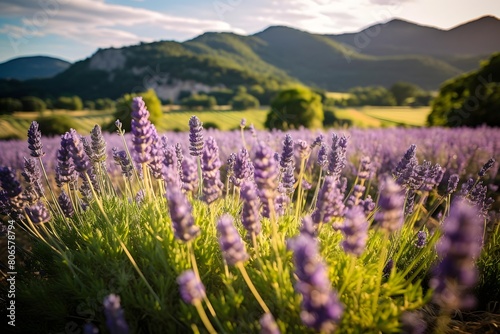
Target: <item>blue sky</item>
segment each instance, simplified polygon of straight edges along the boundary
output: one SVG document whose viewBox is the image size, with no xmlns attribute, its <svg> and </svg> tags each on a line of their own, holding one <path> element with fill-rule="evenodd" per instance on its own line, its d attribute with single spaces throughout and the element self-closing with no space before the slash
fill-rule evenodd
<svg viewBox="0 0 500 334">
<path fill-rule="evenodd" d="M 30 55 L 49 55 L 72 61 L 80 60 L 90 56 L 99 48 L 115 47 L 159 40 L 171 40 L 184 41 L 207 31 L 230 31 L 241 34 L 253 34 L 271 25 L 285 25 L 316 33 L 331 33 L 354 32 L 377 22 L 383 22 L 395 17 L 426 25 L 447 29 L 483 15 L 492 15 L 500 17 L 500 0 L 348 0 L 184 0 L 180 1 L 126 0 L 0 0 L 0 62 L 16 57 Z"/>
</svg>

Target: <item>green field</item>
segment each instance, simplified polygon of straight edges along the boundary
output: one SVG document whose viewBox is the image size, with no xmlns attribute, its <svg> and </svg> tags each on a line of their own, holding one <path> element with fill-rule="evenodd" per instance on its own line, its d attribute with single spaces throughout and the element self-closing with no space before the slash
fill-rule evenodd
<svg viewBox="0 0 500 334">
<path fill-rule="evenodd" d="M 335 116 L 339 121 L 338 126 L 351 126 L 361 128 L 388 127 L 393 126 L 425 126 L 426 118 L 430 111 L 430 107 L 413 108 L 409 107 L 362 107 L 358 108 L 339 108 L 334 110 Z M 166 111 L 162 120 L 157 126 L 159 131 L 184 131 L 188 129 L 188 119 L 195 114 L 209 127 L 216 127 L 222 130 L 238 129 L 242 118 L 247 119 L 247 125 L 254 124 L 256 129 L 263 129 L 267 113 L 267 108 L 243 111 L 220 110 L 204 111 Z M 18 112 L 11 115 L 0 115 L 0 138 L 13 138 L 26 139 L 26 131 L 31 121 L 36 119 L 40 114 L 36 112 Z M 51 115 L 66 114 L 72 116 L 77 120 L 78 126 L 76 130 L 82 133 L 88 133 L 95 124 L 103 125 L 113 121 L 113 111 L 73 111 L 57 110 L 44 112 L 45 115 Z"/>
</svg>

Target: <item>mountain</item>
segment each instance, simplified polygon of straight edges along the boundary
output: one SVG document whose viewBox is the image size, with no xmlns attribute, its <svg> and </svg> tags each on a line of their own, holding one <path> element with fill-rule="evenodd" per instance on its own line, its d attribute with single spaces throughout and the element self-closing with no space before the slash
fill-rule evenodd
<svg viewBox="0 0 500 334">
<path fill-rule="evenodd" d="M 487 55 L 500 50 L 500 40 L 498 36 L 500 32 L 500 20 L 492 16 L 485 16 L 447 30 L 424 26 L 399 19 L 394 19 L 386 23 L 378 24 L 372 26 L 359 32 L 335 35 L 328 35 L 329 38 L 346 46 L 354 48 L 358 52 L 369 55 L 382 56 L 415 54 L 439 57 L 452 55 L 457 56 L 470 56 Z"/>
<path fill-rule="evenodd" d="M 444 81 L 475 68 L 494 51 L 500 51 L 500 41 L 492 37 L 500 34 L 500 21 L 493 17 L 485 17 L 448 30 L 443 30 L 423 26 L 397 19 L 382 24 L 378 24 L 354 34 L 328 35 L 313 34 L 286 26 L 273 26 L 253 35 L 246 36 L 229 33 L 208 32 L 186 42 L 164 41 L 146 43 L 120 48 L 100 49 L 91 57 L 75 63 L 53 78 L 23 81 L 0 81 L 0 96 L 11 96 L 36 95 L 44 97 L 67 95 L 78 95 L 85 99 L 94 99 L 102 97 L 116 98 L 128 92 L 137 92 L 153 88 L 161 98 L 176 100 L 183 91 L 195 92 L 243 86 L 261 85 L 265 90 L 275 90 L 285 85 L 301 83 L 313 87 L 333 91 L 345 91 L 356 86 L 381 85 L 387 87 L 398 81 L 408 81 L 429 90 L 436 90 Z"/>
<path fill-rule="evenodd" d="M 50 78 L 66 70 L 72 63 L 56 58 L 44 56 L 33 56 L 31 57 L 23 57 L 12 59 L 3 63 L 0 63 L 0 79 L 8 79 L 25 80 L 39 78 Z"/>
</svg>

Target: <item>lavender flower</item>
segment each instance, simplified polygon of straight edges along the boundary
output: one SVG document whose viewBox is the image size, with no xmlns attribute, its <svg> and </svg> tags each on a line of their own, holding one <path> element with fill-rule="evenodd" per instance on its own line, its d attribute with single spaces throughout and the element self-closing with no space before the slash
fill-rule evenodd
<svg viewBox="0 0 500 334">
<path fill-rule="evenodd" d="M 43 184 L 41 178 L 41 173 L 36 163 L 35 159 L 31 158 L 28 159 L 24 158 L 24 169 L 22 175 L 25 180 L 28 184 L 28 192 L 34 196 L 35 201 L 44 195 L 44 191 Z"/>
<path fill-rule="evenodd" d="M 200 233 L 200 228 L 194 224 L 194 220 L 192 214 L 192 207 L 184 194 L 180 190 L 175 187 L 171 187 L 171 188 L 167 195 L 168 199 L 169 211 L 172 222 L 175 237 L 181 241 L 188 242 L 196 238 Z"/>
<path fill-rule="evenodd" d="M 406 202 L 404 208 L 404 213 L 405 217 L 409 216 L 413 213 L 414 209 L 415 201 L 416 191 L 412 189 L 410 189 L 407 191 Z"/>
<path fill-rule="evenodd" d="M 316 235 L 316 226 L 313 221 L 310 215 L 307 215 L 303 217 L 301 222 L 300 231 L 301 234 L 306 234 L 312 237 L 315 237 Z"/>
<path fill-rule="evenodd" d="M 243 148 L 237 153 L 235 160 L 234 169 L 234 173 L 232 177 L 232 182 L 235 186 L 240 187 L 242 183 L 246 180 L 251 179 L 253 175 L 253 168 L 252 163 L 250 160 L 249 154 L 247 150 Z"/>
<path fill-rule="evenodd" d="M 253 233 L 258 236 L 262 229 L 259 215 L 260 203 L 254 183 L 249 180 L 245 180 L 241 185 L 241 197 L 243 200 L 242 214 L 241 215 L 242 223 L 245 228 L 250 235 Z"/>
<path fill-rule="evenodd" d="M 321 332 L 328 333 L 333 332 L 336 328 L 340 320 L 343 313 L 343 307 L 340 303 L 335 292 L 331 289 L 331 283 L 328 277 L 328 271 L 319 254 L 317 240 L 306 234 L 301 234 L 288 244 L 293 253 L 295 268 L 295 273 L 299 280 L 295 286 L 296 291 L 301 293 L 302 297 L 301 308 L 302 308 L 301 317 L 302 322 L 307 326 Z"/>
<path fill-rule="evenodd" d="M 162 179 L 162 171 L 164 166 L 163 161 L 165 157 L 163 151 L 163 146 L 159 136 L 156 130 L 152 133 L 151 156 L 151 160 L 148 165 L 151 171 L 152 177 L 158 180 Z"/>
<path fill-rule="evenodd" d="M 361 160 L 360 171 L 359 169 L 358 175 L 357 175 L 360 180 L 365 180 L 369 178 L 371 174 L 371 161 L 370 157 L 366 156 L 364 156 Z"/>
<path fill-rule="evenodd" d="M 359 205 L 363 207 L 365 215 L 366 216 L 368 216 L 375 208 L 375 204 L 373 200 L 369 194 L 364 200 L 360 200 L 360 201 Z"/>
<path fill-rule="evenodd" d="M 490 168 L 491 170 L 491 168 L 495 162 L 495 160 L 494 158 L 490 158 L 483 166 L 479 172 L 478 171 L 478 176 L 481 177 L 483 177 Z"/>
<path fill-rule="evenodd" d="M 217 199 L 222 195 L 223 184 L 220 179 L 220 169 L 221 163 L 219 157 L 219 149 L 215 140 L 213 137 L 209 137 L 206 141 L 205 146 L 203 150 L 202 161 L 203 189 L 203 200 L 209 204 L 213 202 Z"/>
<path fill-rule="evenodd" d="M 345 219 L 343 224 L 341 230 L 344 236 L 344 241 L 342 242 L 342 246 L 345 252 L 358 256 L 362 254 L 366 245 L 368 237 L 368 232 L 369 224 L 364 214 L 363 209 L 359 206 L 355 206 L 346 212 Z"/>
<path fill-rule="evenodd" d="M 259 321 L 259 323 L 261 327 L 260 334 L 280 334 L 280 331 L 273 316 L 269 313 L 265 313 L 261 318 Z"/>
<path fill-rule="evenodd" d="M 93 157 L 92 159 L 94 163 L 96 163 L 101 162 L 101 163 L 105 162 L 107 157 L 106 152 L 106 143 L 102 134 L 101 128 L 99 125 L 95 125 L 93 129 L 91 131 L 91 148 L 93 153 Z"/>
<path fill-rule="evenodd" d="M 65 134 L 61 136 L 61 144 L 59 149 L 57 152 L 57 156 L 56 179 L 57 185 L 60 187 L 67 183 L 72 183 L 76 180 L 77 176 L 75 171 L 75 167 L 71 158 L 71 153 L 72 137 L 70 133 L 66 132 Z"/>
<path fill-rule="evenodd" d="M 294 149 L 294 143 L 292 137 L 288 134 L 286 134 L 283 143 L 283 148 L 280 161 L 280 166 L 283 171 L 291 164 L 293 163 Z"/>
<path fill-rule="evenodd" d="M 322 134 L 321 134 L 317 136 L 311 145 L 311 149 L 315 148 L 317 146 L 321 146 L 323 144 L 324 138 Z"/>
<path fill-rule="evenodd" d="M 132 164 L 125 151 L 124 150 L 118 151 L 116 147 L 114 148 L 113 149 L 113 157 L 115 161 L 115 163 L 121 167 L 121 171 L 123 175 L 127 178 L 129 178 L 132 176 L 133 168 Z"/>
<path fill-rule="evenodd" d="M 186 192 L 190 192 L 194 193 L 197 191 L 199 182 L 196 163 L 191 159 L 187 158 L 182 160 L 181 164 L 182 172 L 181 177 L 182 185 L 182 189 L 186 191 Z"/>
<path fill-rule="evenodd" d="M 175 150 L 177 163 L 177 167 L 180 177 L 182 174 L 182 161 L 184 160 L 183 149 L 182 151 L 182 146 L 180 143 L 176 143 L 175 146 Z"/>
<path fill-rule="evenodd" d="M 245 246 L 234 225 L 233 222 L 234 221 L 232 216 L 228 214 L 223 214 L 219 219 L 217 223 L 217 230 L 219 234 L 219 244 L 224 258 L 228 265 L 235 265 L 238 263 L 245 262 L 249 257 L 246 251 Z"/>
<path fill-rule="evenodd" d="M 41 142 L 41 132 L 39 129 L 39 124 L 35 121 L 33 121 L 30 126 L 29 130 L 28 131 L 28 147 L 30 151 L 30 155 L 35 158 L 42 157 L 46 154 L 43 150 L 43 146 Z"/>
<path fill-rule="evenodd" d="M 80 137 L 74 129 L 70 129 L 70 134 L 71 138 L 67 137 L 70 152 L 75 166 L 75 170 L 80 173 L 84 173 L 88 170 L 90 166 L 89 162 L 86 158 L 83 147 Z"/>
<path fill-rule="evenodd" d="M 415 245 L 417 248 L 421 248 L 425 247 L 427 239 L 427 234 L 426 232 L 422 230 L 417 233 L 417 241 L 416 239 Z"/>
<path fill-rule="evenodd" d="M 398 179 L 398 183 L 403 184 L 399 182 L 401 181 L 402 182 L 405 177 L 405 174 L 410 174 L 411 176 L 411 171 L 418 163 L 417 159 L 416 158 L 416 145 L 412 144 L 408 150 L 406 152 L 398 164 L 393 173 L 396 178 Z M 410 173 L 407 172 L 410 171 Z"/>
<path fill-rule="evenodd" d="M 474 303 L 474 297 L 468 293 L 478 281 L 478 271 L 475 265 L 475 260 L 479 257 L 482 246 L 482 234 L 484 222 L 480 216 L 476 207 L 470 206 L 464 199 L 458 199 L 453 202 L 450 211 L 450 215 L 443 224 L 443 234 L 436 248 L 438 256 L 441 259 L 439 263 L 434 269 L 430 285 L 434 290 L 433 300 L 443 308 L 450 310 L 455 309 L 470 308 Z"/>
<path fill-rule="evenodd" d="M 11 168 L 7 167 L 0 167 L 0 184 L 4 191 L 6 196 L 12 199 L 16 197 L 21 194 L 22 190 L 21 186 L 19 182 L 16 178 L 14 172 Z"/>
<path fill-rule="evenodd" d="M 375 214 L 375 220 L 380 223 L 380 228 L 390 233 L 399 229 L 403 223 L 404 214 L 403 210 L 404 204 L 404 197 L 400 186 L 395 183 L 392 178 L 387 177 L 381 181 L 380 190 L 379 206 L 380 210 Z"/>
<path fill-rule="evenodd" d="M 62 191 L 58 198 L 58 202 L 63 212 L 66 217 L 71 218 L 74 214 L 74 208 L 71 201 L 69 197 L 66 193 L 65 191 Z"/>
<path fill-rule="evenodd" d="M 459 179 L 459 175 L 457 174 L 453 174 L 449 177 L 448 182 L 448 184 L 446 194 L 452 194 L 456 189 L 458 185 Z"/>
<path fill-rule="evenodd" d="M 236 154 L 231 152 L 227 160 L 226 165 L 227 166 L 226 169 L 227 178 L 232 182 L 232 177 L 234 174 L 234 169 L 236 157 Z"/>
<path fill-rule="evenodd" d="M 333 176 L 327 176 L 318 194 L 318 198 L 316 204 L 316 208 L 312 215 L 313 222 L 316 224 L 325 223 L 329 223 L 333 217 L 342 217 L 345 211 L 345 207 L 343 203 L 343 196 L 340 190 L 336 181 Z"/>
<path fill-rule="evenodd" d="M 295 179 L 294 173 L 294 169 L 293 165 L 288 165 L 284 171 L 284 173 L 282 179 L 282 186 L 284 190 L 285 193 L 289 194 L 293 193 L 294 189 Z"/>
<path fill-rule="evenodd" d="M 129 334 L 129 328 L 124 317 L 124 313 L 121 307 L 120 302 L 120 297 L 114 294 L 109 294 L 111 295 L 106 296 L 103 302 L 105 316 L 106 318 L 106 325 L 111 334 Z"/>
<path fill-rule="evenodd" d="M 37 204 L 27 207 L 25 209 L 27 215 L 33 224 L 38 224 L 45 223 L 49 221 L 51 217 L 49 212 L 45 206 L 42 202 L 38 202 Z"/>
<path fill-rule="evenodd" d="M 275 199 L 277 195 L 276 191 L 278 184 L 278 172 L 279 174 L 277 163 L 273 158 L 271 149 L 262 142 L 260 142 L 255 155 L 254 164 L 254 176 L 258 191 L 259 197 L 261 200 L 263 207 L 263 217 L 269 218 L 271 215 L 269 203 Z"/>
<path fill-rule="evenodd" d="M 307 142 L 303 140 L 299 140 L 297 143 L 298 151 L 299 155 L 302 160 L 304 160 L 308 158 L 311 152 L 311 149 Z"/>
<path fill-rule="evenodd" d="M 193 305 L 199 302 L 206 297 L 205 287 L 192 270 L 185 270 L 177 279 L 177 283 L 179 284 L 181 297 L 185 303 Z"/>
<path fill-rule="evenodd" d="M 406 312 L 401 316 L 402 328 L 402 334 L 424 334 L 427 328 L 427 323 L 423 320 L 421 315 L 415 312 Z"/>
<path fill-rule="evenodd" d="M 253 124 L 250 124 L 249 129 L 252 136 L 252 137 L 256 138 L 257 136 L 257 134 L 255 128 Z"/>
<path fill-rule="evenodd" d="M 240 127 L 243 128 L 246 126 L 246 119 L 244 118 L 242 118 L 240 122 Z"/>
<path fill-rule="evenodd" d="M 317 164 L 319 165 L 322 170 L 326 170 L 326 168 L 328 165 L 328 156 L 327 147 L 325 144 L 321 144 L 320 148 L 318 152 Z"/>
<path fill-rule="evenodd" d="M 143 97 L 134 97 L 132 103 L 132 120 L 131 124 L 132 140 L 135 152 L 134 159 L 138 164 L 149 163 L 152 159 L 151 155 L 153 136 L 155 128 L 148 119 L 150 115 L 142 98 Z"/>
<path fill-rule="evenodd" d="M 189 121 L 190 132 L 189 134 L 190 148 L 190 155 L 198 157 L 202 155 L 203 151 L 204 142 L 203 137 L 203 127 L 201 121 L 196 116 L 192 116 Z"/>
<path fill-rule="evenodd" d="M 337 179 L 339 178 L 342 170 L 345 167 L 346 163 L 347 138 L 344 134 L 340 137 L 333 133 L 332 138 L 332 143 L 328 169 L 329 175 L 333 176 Z"/>
</svg>

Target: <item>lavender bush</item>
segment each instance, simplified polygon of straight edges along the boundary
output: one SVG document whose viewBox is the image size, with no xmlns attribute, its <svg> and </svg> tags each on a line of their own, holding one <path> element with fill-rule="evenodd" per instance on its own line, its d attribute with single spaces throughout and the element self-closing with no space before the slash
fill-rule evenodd
<svg viewBox="0 0 500 334">
<path fill-rule="evenodd" d="M 500 133 L 495 129 L 421 129 L 347 130 L 342 133 L 321 133 L 302 130 L 283 132 L 246 131 L 244 122 L 237 132 L 206 131 L 195 115 L 190 121 L 190 133 L 169 133 L 161 137 L 148 120 L 149 113 L 139 97 L 133 103 L 132 134 L 103 134 L 97 126 L 87 138 L 70 129 L 60 138 L 44 138 L 34 122 L 30 128 L 28 142 L 0 142 L 0 213 L 4 219 L 14 219 L 17 233 L 31 237 L 26 244 L 19 244 L 18 302 L 23 307 L 18 322 L 23 332 L 60 332 L 71 326 L 89 333 L 109 331 L 115 333 L 140 332 L 259 332 L 264 333 L 295 332 L 400 332 L 409 326 L 409 317 L 430 304 L 440 310 L 438 320 L 418 319 L 419 327 L 447 326 L 453 310 L 462 309 L 477 284 L 479 306 L 499 296 L 498 269 L 490 264 L 500 250 L 500 234 L 497 195 Z"/>
</svg>

